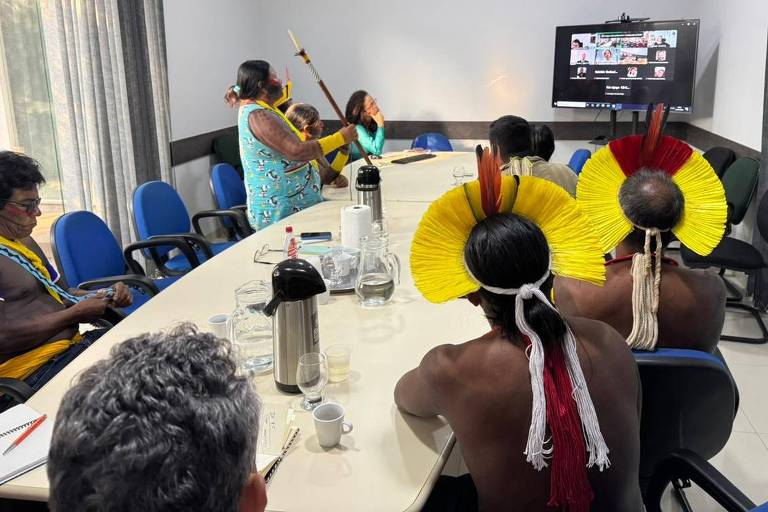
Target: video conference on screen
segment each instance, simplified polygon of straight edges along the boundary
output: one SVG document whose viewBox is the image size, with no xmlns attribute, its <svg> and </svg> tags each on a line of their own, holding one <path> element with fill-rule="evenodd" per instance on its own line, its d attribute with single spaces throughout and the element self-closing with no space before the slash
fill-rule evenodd
<svg viewBox="0 0 768 512">
<path fill-rule="evenodd" d="M 675 55 L 677 44 L 677 30 L 661 30 L 657 31 L 627 32 L 605 32 L 572 34 L 570 42 L 570 80 L 607 80 L 605 92 L 606 97 L 631 95 L 632 83 L 638 81 L 671 81 L 674 77 Z"/>
</svg>

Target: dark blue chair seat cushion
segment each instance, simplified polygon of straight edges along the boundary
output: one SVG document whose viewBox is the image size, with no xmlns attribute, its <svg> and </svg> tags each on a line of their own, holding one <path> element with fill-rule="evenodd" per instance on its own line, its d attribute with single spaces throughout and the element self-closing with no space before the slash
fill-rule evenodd
<svg viewBox="0 0 768 512">
<path fill-rule="evenodd" d="M 167 260 L 166 267 L 174 271 L 179 271 L 188 270 L 190 266 L 188 261 L 183 254 L 179 254 Z M 236 243 L 235 241 L 227 241 L 229 242 L 213 243 L 209 244 L 214 256 L 224 251 Z M 197 249 L 196 252 L 198 259 L 201 263 L 207 259 L 201 250 Z"/>
<path fill-rule="evenodd" d="M 122 308 L 123 313 L 129 314 L 148 302 L 153 297 L 142 290 L 131 288 L 133 300 L 132 305 L 126 308 Z M 167 277 L 169 278 L 158 279 L 153 281 L 159 290 L 161 292 L 180 278 L 178 277 Z"/>
</svg>

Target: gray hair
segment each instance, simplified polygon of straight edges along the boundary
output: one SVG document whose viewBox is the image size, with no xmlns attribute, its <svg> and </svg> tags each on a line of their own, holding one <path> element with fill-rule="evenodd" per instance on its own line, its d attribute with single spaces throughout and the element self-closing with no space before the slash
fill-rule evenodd
<svg viewBox="0 0 768 512">
<path fill-rule="evenodd" d="M 197 332 L 193 326 L 185 324 L 169 332 L 146 334 L 127 340 L 113 348 L 110 357 L 87 369 L 65 395 L 57 415 L 48 462 L 51 511 L 136 511 L 147 512 L 178 510 L 237 511 L 242 487 L 254 471 L 260 404 L 249 379 L 236 375 L 236 366 L 229 343 L 210 334 Z"/>
</svg>

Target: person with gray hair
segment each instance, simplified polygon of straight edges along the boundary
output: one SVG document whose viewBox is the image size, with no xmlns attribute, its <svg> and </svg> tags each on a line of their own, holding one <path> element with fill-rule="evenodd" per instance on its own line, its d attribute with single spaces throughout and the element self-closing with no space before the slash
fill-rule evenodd
<svg viewBox="0 0 768 512">
<path fill-rule="evenodd" d="M 260 403 L 250 381 L 236 373 L 236 365 L 229 343 L 210 334 L 198 332 L 192 325 L 185 324 L 169 332 L 146 334 L 127 340 L 112 349 L 110 357 L 87 369 L 65 395 L 57 414 L 48 463 L 50 486 L 49 508 L 53 511 L 136 511 L 147 512 L 176 510 L 235 511 L 262 512 L 266 506 L 266 487 L 255 466 Z"/>
</svg>

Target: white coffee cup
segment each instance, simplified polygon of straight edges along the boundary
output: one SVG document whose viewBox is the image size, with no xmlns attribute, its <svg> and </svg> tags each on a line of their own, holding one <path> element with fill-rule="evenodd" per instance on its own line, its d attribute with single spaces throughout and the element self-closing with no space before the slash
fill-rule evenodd
<svg viewBox="0 0 768 512">
<path fill-rule="evenodd" d="M 320 446 L 326 448 L 332 448 L 339 444 L 342 434 L 349 434 L 353 429 L 352 423 L 344 421 L 344 409 L 341 405 L 334 403 L 326 403 L 316 407 L 313 411 L 313 416 L 317 435 Z"/>
<path fill-rule="evenodd" d="M 212 316 L 208 319 L 208 323 L 209 327 L 213 334 L 220 338 L 228 339 L 228 330 L 227 328 L 230 315 L 226 314 L 217 314 Z"/>
</svg>

